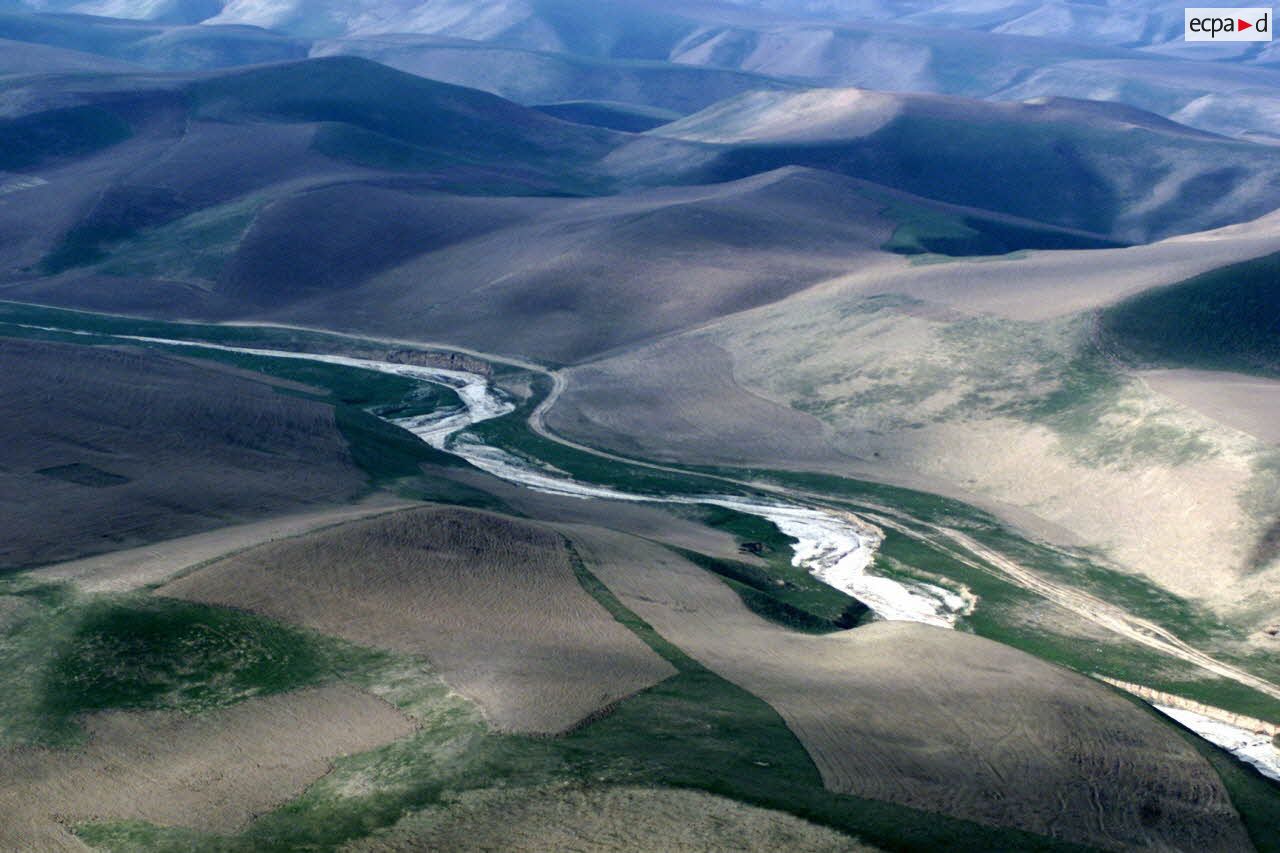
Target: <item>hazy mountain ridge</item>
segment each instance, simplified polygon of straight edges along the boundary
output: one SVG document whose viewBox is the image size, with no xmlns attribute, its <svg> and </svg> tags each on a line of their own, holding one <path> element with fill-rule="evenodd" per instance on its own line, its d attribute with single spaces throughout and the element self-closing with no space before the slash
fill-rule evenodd
<svg viewBox="0 0 1280 853">
<path fill-rule="evenodd" d="M 113 1 L 96 3 L 32 2 L 27 8 L 79 14 L 0 16 L 0 37 L 44 43 L 168 69 L 207 68 L 343 53 L 366 56 L 414 73 L 488 90 L 527 104 L 577 100 L 615 101 L 690 112 L 740 92 L 796 85 L 845 86 L 1002 99 L 1063 95 L 1118 100 L 1204 129 L 1233 135 L 1280 138 L 1280 115 L 1272 72 L 1258 65 L 1275 59 L 1269 45 L 1218 46 L 1183 45 L 1180 20 L 1157 4 L 998 3 L 976 13 L 959 4 L 873 3 L 644 3 L 634 0 L 587 4 L 578 0 L 395 0 L 292 0 L 272 3 Z"/>
</svg>

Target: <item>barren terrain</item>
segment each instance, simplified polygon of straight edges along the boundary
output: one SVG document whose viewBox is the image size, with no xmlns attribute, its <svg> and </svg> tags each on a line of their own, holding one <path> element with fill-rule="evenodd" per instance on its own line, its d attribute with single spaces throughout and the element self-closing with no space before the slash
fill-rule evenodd
<svg viewBox="0 0 1280 853">
<path fill-rule="evenodd" d="M 1273 444 L 1280 444 L 1280 382 L 1272 379 L 1213 371 L 1173 369 L 1145 371 L 1138 375 L 1151 389 L 1226 425 Z"/>
<path fill-rule="evenodd" d="M 176 712 L 110 712 L 87 718 L 88 741 L 83 748 L 67 751 L 38 748 L 0 749 L 0 814 L 0 848 L 8 850 L 83 851 L 89 849 L 67 830 L 77 822 L 108 819 L 133 819 L 223 833 L 236 831 L 255 816 L 297 796 L 307 785 L 326 773 L 335 757 L 368 750 L 413 732 L 414 724 L 385 702 L 347 687 L 329 687 L 249 700 L 235 706 L 192 718 Z"/>
<path fill-rule="evenodd" d="M 0 548 L 0 568 L 59 561 L 191 534 L 238 521 L 351 499 L 363 488 L 367 477 L 354 465 L 330 407 L 279 393 L 269 385 L 152 354 L 0 338 L 0 405 L 6 413 L 0 445 L 0 507 L 7 533 Z"/>
<path fill-rule="evenodd" d="M 160 594 L 250 610 L 364 644 L 424 655 L 450 685 L 479 704 L 491 724 L 502 730 L 558 733 L 600 709 L 666 677 L 675 671 L 595 603 L 579 585 L 560 537 L 541 527 L 488 513 L 431 508 L 358 521 L 296 539 L 262 546 L 207 566 L 160 589 Z"/>
<path fill-rule="evenodd" d="M 784 850 L 800 853 L 871 853 L 875 848 L 787 814 L 754 807 L 698 791 L 628 787 L 587 789 L 559 786 L 540 789 L 498 789 L 471 791 L 451 798 L 445 806 L 412 814 L 387 831 L 348 846 L 345 853 L 408 853 L 425 850 L 476 851 L 502 850 L 523 853 L 552 850 L 571 850 L 577 853 L 643 853 L 657 849 L 687 853 L 712 853 L 729 850 L 751 853 Z"/>
<path fill-rule="evenodd" d="M 568 531 L 593 572 L 635 613 L 703 664 L 772 704 L 809 750 L 828 788 L 1108 848 L 1148 845 L 1178 848 L 1247 849 L 1248 842 L 1225 790 L 1211 767 L 1189 746 L 1152 717 L 1102 686 L 999 644 L 968 635 L 907 623 L 880 623 L 820 638 L 790 633 L 751 614 L 729 588 L 673 554 L 629 537 L 585 528 Z"/>
<path fill-rule="evenodd" d="M 260 521 L 231 525 L 207 532 L 47 566 L 31 572 L 32 576 L 49 580 L 70 580 L 87 592 L 123 592 L 162 582 L 188 569 L 267 542 L 290 538 L 344 522 L 400 509 L 412 505 L 390 498 L 384 494 L 376 494 L 356 505 L 296 513 Z"/>
</svg>

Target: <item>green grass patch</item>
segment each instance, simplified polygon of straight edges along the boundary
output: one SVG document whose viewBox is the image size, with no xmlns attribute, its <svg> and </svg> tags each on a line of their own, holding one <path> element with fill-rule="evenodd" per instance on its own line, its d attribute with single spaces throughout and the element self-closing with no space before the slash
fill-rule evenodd
<svg viewBox="0 0 1280 853">
<path fill-rule="evenodd" d="M 249 199 L 198 211 L 174 222 L 144 231 L 114 246 L 101 270 L 109 275 L 156 278 L 178 281 L 213 282 L 217 280 L 251 225 L 261 203 L 259 199 Z"/>
<path fill-rule="evenodd" d="M 227 705 L 257 695 L 279 693 L 323 680 L 333 669 L 313 637 L 250 614 L 162 598 L 106 599 L 89 602 L 78 615 L 78 624 L 71 638 L 55 654 L 46 677 L 44 709 L 53 719 L 68 720 L 82 713 L 110 709 L 170 708 L 192 713 Z"/>
<path fill-rule="evenodd" d="M 422 475 L 422 466 L 428 464 L 445 467 L 466 466 L 457 457 L 436 450 L 405 430 L 352 406 L 341 405 L 335 408 L 336 423 L 348 443 L 354 462 L 368 474 L 373 485 L 383 485 L 403 479 Z"/>
<path fill-rule="evenodd" d="M 1048 228 L 1036 228 L 929 208 L 904 202 L 892 202 L 882 214 L 898 223 L 891 237 L 881 248 L 886 251 L 907 255 L 933 254 L 954 257 L 1002 255 L 1029 249 L 1087 249 L 1119 246 L 1115 242 Z"/>
<path fill-rule="evenodd" d="M 810 633 L 828 633 L 857 626 L 871 617 L 871 610 L 859 601 L 817 580 L 803 570 L 793 569 L 788 574 L 802 576 L 800 583 L 778 577 L 772 572 L 751 564 L 707 556 L 695 551 L 673 548 L 679 554 L 696 565 L 717 575 L 736 592 L 750 610 L 767 619 L 794 630 Z"/>
<path fill-rule="evenodd" d="M 166 709 L 195 714 L 257 696 L 283 692 L 348 676 L 379 664 L 382 655 L 251 614 L 139 593 L 86 596 L 63 584 L 38 584 L 20 575 L 0 581 L 0 595 L 22 601 L 18 617 L 0 624 L 0 744 L 72 745 L 82 737 L 77 717 L 88 712 L 123 709 Z"/>
</svg>

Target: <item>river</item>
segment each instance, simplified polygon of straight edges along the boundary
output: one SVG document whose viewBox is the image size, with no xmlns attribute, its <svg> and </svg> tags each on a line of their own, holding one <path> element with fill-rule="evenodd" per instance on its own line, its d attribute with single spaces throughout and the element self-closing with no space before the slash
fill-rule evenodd
<svg viewBox="0 0 1280 853">
<path fill-rule="evenodd" d="M 412 417 L 387 419 L 437 449 L 457 456 L 493 476 L 537 491 L 578 498 L 690 505 L 712 505 L 764 518 L 794 540 L 792 565 L 805 569 L 819 580 L 861 601 L 880 619 L 914 621 L 952 629 L 960 617 L 972 611 L 974 599 L 933 584 L 895 579 L 868 573 L 884 535 L 878 528 L 847 512 L 795 503 L 727 495 L 643 495 L 576 480 L 565 472 L 484 443 L 467 427 L 512 413 L 517 407 L 481 375 L 443 368 L 389 362 L 338 355 L 302 353 L 140 336 L 114 335 L 119 338 L 161 345 L 211 349 L 263 357 L 304 360 L 377 371 L 448 387 L 455 392 L 463 405 Z"/>
</svg>

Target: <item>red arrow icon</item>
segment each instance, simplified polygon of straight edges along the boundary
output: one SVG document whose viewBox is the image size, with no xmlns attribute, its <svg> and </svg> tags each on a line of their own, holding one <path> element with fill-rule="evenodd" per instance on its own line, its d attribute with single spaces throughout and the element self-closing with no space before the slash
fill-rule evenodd
<svg viewBox="0 0 1280 853">
<path fill-rule="evenodd" d="M 1250 23 L 1242 19 L 1237 19 L 1238 23 L 1238 30 L 1243 31 L 1252 28 L 1253 24 Z"/>
</svg>

